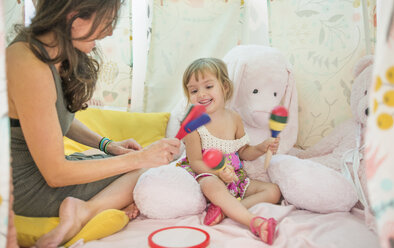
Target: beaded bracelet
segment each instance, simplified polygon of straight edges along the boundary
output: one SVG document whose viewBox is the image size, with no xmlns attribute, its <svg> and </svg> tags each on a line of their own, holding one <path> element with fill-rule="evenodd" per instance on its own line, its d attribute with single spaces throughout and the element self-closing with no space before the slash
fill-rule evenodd
<svg viewBox="0 0 394 248">
<path fill-rule="evenodd" d="M 109 154 L 108 150 L 107 152 L 107 147 L 112 141 L 113 143 L 113 140 L 109 140 L 104 146 L 104 147 L 103 151 L 107 154 Z"/>
<path fill-rule="evenodd" d="M 99 149 L 100 151 L 104 151 L 104 142 L 107 141 L 107 144 L 110 140 L 111 139 L 104 137 L 100 140 L 99 145 Z"/>
</svg>

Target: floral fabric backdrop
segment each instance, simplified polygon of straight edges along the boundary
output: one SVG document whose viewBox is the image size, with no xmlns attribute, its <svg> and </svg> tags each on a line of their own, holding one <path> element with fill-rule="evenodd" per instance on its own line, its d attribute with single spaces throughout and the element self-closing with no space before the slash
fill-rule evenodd
<svg viewBox="0 0 394 248">
<path fill-rule="evenodd" d="M 5 26 L 6 36 L 5 36 L 7 44 L 8 44 L 15 38 L 16 34 L 14 27 L 15 24 L 23 24 L 24 22 L 24 12 L 25 14 L 24 7 L 24 0 L 4 0 L 6 1 L 1 1 L 3 2 L 4 14 L 4 20 Z"/>
<path fill-rule="evenodd" d="M 116 28 L 113 33 L 113 35 L 97 42 L 97 47 L 101 53 L 102 60 L 100 66 L 99 76 L 94 96 L 90 102 L 90 106 L 120 110 L 128 110 L 130 107 L 131 88 L 133 64 L 132 57 L 132 34 L 131 5 L 130 1 L 124 1 Z"/>
<path fill-rule="evenodd" d="M 394 158 L 393 150 L 394 136 L 394 51 L 394 5 L 393 1 L 386 1 L 380 9 L 381 13 L 378 30 L 376 51 L 374 69 L 374 83 L 371 90 L 369 110 L 371 114 L 368 119 L 367 134 L 365 155 L 367 164 L 366 171 L 370 195 L 371 207 L 376 217 L 379 235 L 382 247 L 393 247 L 394 241 Z"/>
<path fill-rule="evenodd" d="M 9 158 L 9 120 L 8 115 L 7 92 L 6 88 L 5 65 L 5 56 L 6 34 L 6 30 L 4 25 L 4 21 L 5 17 L 4 15 L 5 11 L 2 0 L 0 3 L 0 148 L 1 146 L 0 153 L 0 247 L 6 247 L 6 240 L 8 224 L 9 194 L 10 167 Z"/>
<path fill-rule="evenodd" d="M 145 81 L 144 98 L 144 111 L 170 111 L 183 96 L 182 83 L 183 72 L 190 63 L 199 57 L 215 57 L 222 58 L 232 47 L 242 43 L 243 36 L 249 42 L 264 42 L 264 35 L 254 40 L 248 34 L 249 30 L 253 31 L 261 29 L 262 23 L 255 11 L 245 16 L 244 1 L 236 0 L 219 1 L 215 0 L 153 0 L 152 30 L 147 30 L 151 37 L 148 58 L 147 72 Z M 248 28 L 243 28 L 245 22 Z"/>
<path fill-rule="evenodd" d="M 271 45 L 283 51 L 293 65 L 299 98 L 299 132 L 297 144 L 304 148 L 312 145 L 330 132 L 333 127 L 351 116 L 349 100 L 353 75 L 352 71 L 357 60 L 367 53 L 366 49 L 365 34 L 363 18 L 368 21 L 370 33 L 369 38 L 373 46 L 375 41 L 376 13 L 376 0 L 368 0 L 368 16 L 364 17 L 360 0 L 334 0 L 330 1 L 312 0 L 269 0 L 269 18 Z M 373 47 L 369 48 L 373 51 Z"/>
</svg>

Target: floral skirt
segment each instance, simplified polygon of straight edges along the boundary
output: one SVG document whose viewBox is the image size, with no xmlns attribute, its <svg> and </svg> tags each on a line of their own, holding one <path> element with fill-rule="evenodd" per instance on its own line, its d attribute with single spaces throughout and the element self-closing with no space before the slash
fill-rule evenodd
<svg viewBox="0 0 394 248">
<path fill-rule="evenodd" d="M 250 179 L 247 176 L 245 171 L 241 168 L 239 169 L 235 169 L 234 171 L 237 176 L 239 180 L 237 182 L 233 182 L 226 184 L 227 188 L 232 195 L 237 198 L 242 199 L 243 199 L 247 189 L 250 183 Z M 198 174 L 193 171 L 191 167 L 187 158 L 185 158 L 176 164 L 176 166 L 184 168 L 186 170 L 196 179 L 208 176 L 212 176 L 217 177 L 216 175 L 209 173 L 204 173 Z"/>
</svg>

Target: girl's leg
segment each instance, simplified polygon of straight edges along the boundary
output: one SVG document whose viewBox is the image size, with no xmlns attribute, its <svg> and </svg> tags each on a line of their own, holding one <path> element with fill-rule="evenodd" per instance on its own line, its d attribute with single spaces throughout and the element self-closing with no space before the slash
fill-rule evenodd
<svg viewBox="0 0 394 248">
<path fill-rule="evenodd" d="M 264 221 L 263 219 L 256 219 L 252 222 L 255 216 L 249 212 L 245 205 L 251 204 L 255 202 L 257 197 L 253 197 L 246 201 L 246 204 L 240 202 L 228 192 L 227 188 L 221 180 L 212 176 L 208 176 L 210 177 L 205 177 L 199 180 L 200 185 L 203 192 L 206 197 L 214 204 L 220 207 L 225 215 L 229 217 L 233 220 L 246 226 L 250 228 L 252 224 L 254 229 L 258 230 L 258 233 L 262 241 L 267 242 L 268 238 L 268 221 Z M 255 190 L 255 188 L 251 182 L 252 189 L 251 187 L 251 192 Z M 266 193 L 262 195 L 266 198 Z M 275 200 L 278 201 L 279 199 Z"/>
<path fill-rule="evenodd" d="M 247 226 L 249 226 L 251 219 L 255 216 L 250 213 L 246 207 L 242 204 L 233 196 L 229 192 L 227 188 L 223 182 L 219 179 L 213 176 L 209 176 L 200 179 L 199 182 L 201 186 L 202 191 L 207 198 L 214 204 L 220 207 L 225 215 L 238 222 Z"/>
<path fill-rule="evenodd" d="M 135 170 L 124 175 L 117 179 L 95 196 L 86 202 L 72 197 L 67 197 L 62 203 L 59 210 L 60 221 L 58 226 L 54 229 L 40 238 L 35 245 L 38 247 L 58 247 L 58 245 L 62 244 L 69 240 L 77 234 L 87 222 L 100 212 L 107 209 L 122 209 L 133 204 L 133 191 L 139 177 L 145 170 Z"/>
<path fill-rule="evenodd" d="M 262 202 L 266 202 L 275 204 L 279 202 L 280 201 L 281 193 L 279 188 L 276 184 L 258 181 L 256 180 L 251 180 L 246 192 L 244 198 L 241 202 L 246 208 L 249 208 L 257 204 Z"/>
</svg>

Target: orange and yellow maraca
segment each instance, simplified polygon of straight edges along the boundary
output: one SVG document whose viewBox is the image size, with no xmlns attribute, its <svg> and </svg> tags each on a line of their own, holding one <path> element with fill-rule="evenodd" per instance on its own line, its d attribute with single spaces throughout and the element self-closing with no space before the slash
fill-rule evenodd
<svg viewBox="0 0 394 248">
<path fill-rule="evenodd" d="M 288 116 L 288 112 L 286 108 L 282 106 L 276 106 L 272 111 L 270 117 L 269 123 L 269 127 L 271 131 L 271 137 L 276 138 L 277 138 L 279 134 L 285 127 L 287 122 Z M 264 165 L 265 169 L 267 169 L 272 156 L 272 152 L 268 149 L 265 156 L 265 161 Z"/>
</svg>

